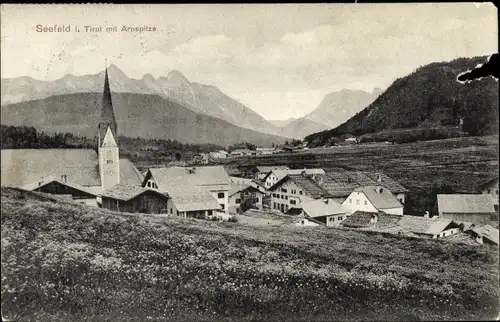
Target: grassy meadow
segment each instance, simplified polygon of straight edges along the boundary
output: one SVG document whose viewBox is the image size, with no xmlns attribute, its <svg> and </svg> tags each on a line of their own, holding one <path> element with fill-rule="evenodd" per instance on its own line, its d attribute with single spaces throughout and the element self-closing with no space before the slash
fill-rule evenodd
<svg viewBox="0 0 500 322">
<path fill-rule="evenodd" d="M 188 321 L 198 320 L 232 321 L 391 320 L 477 320 L 490 319 L 498 315 L 499 248 L 382 235 L 328 228 L 282 227 L 252 227 L 241 223 L 217 222 L 146 215 L 120 214 L 53 199 L 34 193 L 2 188 L 1 205 L 2 315 L 17 321 Z"/>
</svg>

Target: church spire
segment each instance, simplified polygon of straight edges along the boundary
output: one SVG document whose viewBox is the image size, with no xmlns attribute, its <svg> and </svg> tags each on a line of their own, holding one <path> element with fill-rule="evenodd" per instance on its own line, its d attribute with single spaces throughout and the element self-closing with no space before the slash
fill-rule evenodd
<svg viewBox="0 0 500 322">
<path fill-rule="evenodd" d="M 114 112 L 110 87 L 107 66 L 107 60 L 106 62 L 105 76 L 104 83 L 103 96 L 102 100 L 101 117 L 99 124 L 100 137 L 104 137 L 106 133 L 108 127 L 110 127 L 113 135 L 117 140 L 117 125 Z"/>
</svg>

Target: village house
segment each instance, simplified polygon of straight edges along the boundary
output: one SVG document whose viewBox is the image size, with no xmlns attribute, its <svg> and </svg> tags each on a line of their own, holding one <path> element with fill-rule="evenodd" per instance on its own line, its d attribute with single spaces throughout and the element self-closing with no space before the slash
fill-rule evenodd
<svg viewBox="0 0 500 322">
<path fill-rule="evenodd" d="M 499 210 L 499 178 L 498 176 L 496 177 L 488 180 L 480 185 L 479 188 L 482 194 L 492 195 L 494 210 L 498 212 Z"/>
<path fill-rule="evenodd" d="M 102 208 L 122 212 L 135 213 L 137 212 L 151 214 L 168 214 L 168 209 L 173 207 L 172 202 L 167 195 L 163 194 L 156 190 L 144 188 L 140 186 L 132 185 L 118 184 L 104 191 L 100 194 L 102 202 Z"/>
<path fill-rule="evenodd" d="M 260 180 L 264 180 L 264 179 L 269 172 L 273 170 L 290 170 L 288 166 L 282 166 L 277 165 L 273 166 L 255 166 L 250 169 L 251 175 L 252 173 L 253 178 Z"/>
<path fill-rule="evenodd" d="M 1 185 L 61 195 L 66 195 L 70 194 L 75 201 L 93 205 L 100 205 L 100 193 L 120 183 L 140 186 L 143 178 L 141 174 L 129 159 L 120 158 L 117 127 L 111 97 L 108 75 L 106 68 L 100 120 L 96 120 L 98 124 L 96 131 L 98 139 L 97 149 L 27 149 L 1 150 Z"/>
<path fill-rule="evenodd" d="M 236 149 L 229 153 L 232 157 L 244 156 L 248 156 L 256 153 L 257 152 L 247 149 Z"/>
<path fill-rule="evenodd" d="M 228 192 L 230 188 L 230 177 L 222 166 L 201 166 L 197 167 L 181 167 L 159 168 L 150 168 L 143 181 L 142 187 L 149 187 L 157 189 L 162 193 L 166 193 L 173 198 L 171 187 L 174 182 L 180 182 L 201 188 L 209 192 L 217 201 L 222 211 L 228 214 L 229 212 L 228 208 L 229 204 L 228 196 Z"/>
<path fill-rule="evenodd" d="M 342 204 L 345 207 L 354 211 L 377 212 L 382 211 L 389 214 L 403 215 L 403 206 L 399 201 L 387 188 L 380 186 L 364 186 L 366 187 L 357 188 L 350 194 Z"/>
<path fill-rule="evenodd" d="M 232 184 L 230 189 L 228 193 L 229 199 L 229 213 L 240 213 L 240 207 L 247 199 L 252 205 L 252 209 L 263 210 L 263 196 L 265 195 L 256 188 L 249 185 L 236 185 Z"/>
<path fill-rule="evenodd" d="M 498 214 L 493 205 L 493 200 L 489 194 L 437 194 L 438 213 L 440 218 L 454 220 L 460 222 L 470 222 L 476 224 L 485 224 L 491 221 L 498 221 Z"/>
<path fill-rule="evenodd" d="M 226 158 L 228 154 L 227 152 L 223 150 L 221 150 L 214 152 L 210 152 L 209 155 L 211 158 L 218 159 L 224 159 Z"/>
<path fill-rule="evenodd" d="M 471 235 L 475 240 L 477 243 L 482 244 L 499 245 L 499 229 L 495 228 L 490 225 L 484 225 L 476 227 L 475 227 L 467 231 L 467 233 Z"/>
<path fill-rule="evenodd" d="M 306 218 L 312 218 L 319 222 L 320 222 L 327 226 L 337 226 L 351 214 L 351 211 L 338 203 L 330 199 L 316 199 L 314 200 L 302 202 L 298 205 L 292 206 L 287 213 L 297 213 L 293 210 L 298 210 L 300 215 L 304 216 Z"/>
<path fill-rule="evenodd" d="M 351 144 L 355 144 L 359 142 L 359 140 L 355 137 L 349 137 L 351 138 L 346 138 L 345 141 L 345 143 Z"/>
<path fill-rule="evenodd" d="M 291 208 L 303 202 L 310 201 L 321 198 L 327 198 L 330 196 L 311 179 L 311 175 L 307 175 L 305 171 L 301 174 L 289 174 L 284 177 L 269 189 L 271 196 L 271 209 L 279 210 L 283 213 L 285 213 Z"/>
<path fill-rule="evenodd" d="M 298 226 L 313 227 L 320 226 L 324 226 L 325 224 L 315 219 L 310 217 L 306 217 L 306 216 L 302 214 L 298 216 L 297 216 L 294 222 L 293 221 L 293 225 Z"/>
<path fill-rule="evenodd" d="M 453 235 L 458 233 L 461 231 L 460 227 L 460 223 L 450 219 L 443 219 L 436 216 L 432 218 L 429 218 L 417 216 L 403 216 L 399 222 L 399 226 L 404 229 L 411 232 L 416 235 L 422 238 L 441 238 Z"/>
<path fill-rule="evenodd" d="M 326 172 L 322 169 L 318 168 L 309 169 L 303 168 L 305 169 L 278 169 L 269 171 L 262 180 L 265 182 L 265 186 L 268 190 L 269 189 L 276 184 L 276 183 L 287 175 L 297 175 L 301 174 L 305 171 L 305 174 L 323 174 Z"/>
<path fill-rule="evenodd" d="M 356 211 L 341 223 L 340 222 L 341 227 L 353 229 L 377 232 L 382 233 L 387 233 L 415 237 L 416 235 L 407 230 L 404 229 L 398 224 L 403 216 L 385 213 L 381 211 L 377 212 Z"/>
<path fill-rule="evenodd" d="M 257 155 L 269 155 L 273 154 L 273 153 L 275 149 L 273 148 L 268 148 L 258 147 L 260 148 L 256 148 L 256 151 Z"/>
</svg>

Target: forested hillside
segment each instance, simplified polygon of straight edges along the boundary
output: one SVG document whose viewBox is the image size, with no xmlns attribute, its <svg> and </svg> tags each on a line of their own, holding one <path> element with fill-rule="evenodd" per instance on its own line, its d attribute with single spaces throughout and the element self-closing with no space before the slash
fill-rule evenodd
<svg viewBox="0 0 500 322">
<path fill-rule="evenodd" d="M 309 135 L 304 139 L 310 142 L 314 141 L 321 144 L 336 136 L 340 136 L 348 134 L 359 135 L 393 129 L 425 128 L 458 125 L 461 117 L 463 121 L 463 131 L 471 135 L 485 135 L 498 133 L 498 82 L 491 78 L 485 78 L 481 80 L 465 84 L 459 83 L 456 79 L 458 74 L 485 62 L 488 57 L 475 57 L 473 58 L 462 58 L 447 62 L 433 63 L 419 68 L 409 75 L 398 79 L 381 95 L 371 104 L 346 122 L 334 129 Z"/>
</svg>

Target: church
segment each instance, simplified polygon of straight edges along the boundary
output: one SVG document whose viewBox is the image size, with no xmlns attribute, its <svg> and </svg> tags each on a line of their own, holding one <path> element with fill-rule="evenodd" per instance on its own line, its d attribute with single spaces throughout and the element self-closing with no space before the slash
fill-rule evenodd
<svg viewBox="0 0 500 322">
<path fill-rule="evenodd" d="M 55 194 L 83 203 L 100 207 L 100 200 L 99 195 L 104 191 L 119 184 L 140 187 L 143 180 L 143 176 L 129 159 L 120 158 L 117 123 L 114 112 L 108 74 L 107 67 L 105 71 L 104 88 L 101 108 L 101 116 L 96 130 L 98 138 L 98 147 L 97 151 L 93 149 L 13 149 L 1 150 L 1 186 L 20 188 L 26 190 Z"/>
</svg>

